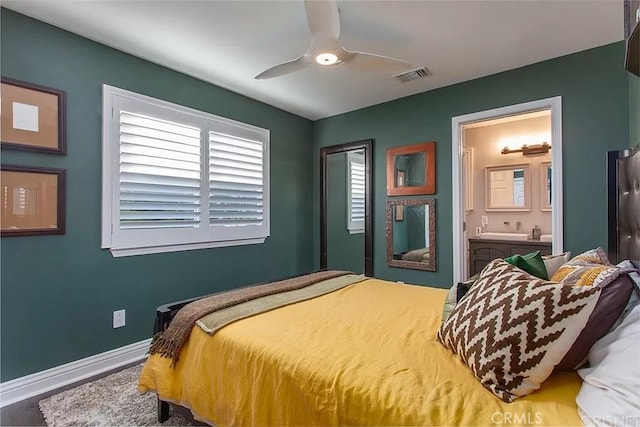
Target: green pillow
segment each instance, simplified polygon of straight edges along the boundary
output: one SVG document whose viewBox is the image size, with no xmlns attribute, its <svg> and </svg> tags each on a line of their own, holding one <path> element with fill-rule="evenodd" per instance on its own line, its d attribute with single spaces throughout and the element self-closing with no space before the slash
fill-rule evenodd
<svg viewBox="0 0 640 427">
<path fill-rule="evenodd" d="M 541 255 L 540 256 L 540 251 L 538 251 L 524 255 L 517 254 L 503 259 L 508 263 L 519 268 L 532 275 L 544 280 L 548 280 L 548 274 Z"/>
</svg>

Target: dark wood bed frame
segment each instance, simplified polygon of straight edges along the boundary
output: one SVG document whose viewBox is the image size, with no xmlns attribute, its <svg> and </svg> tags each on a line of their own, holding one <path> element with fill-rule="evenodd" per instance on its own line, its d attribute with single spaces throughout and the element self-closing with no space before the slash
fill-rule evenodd
<svg viewBox="0 0 640 427">
<path fill-rule="evenodd" d="M 640 191 L 632 186 L 640 181 L 640 145 L 633 149 L 607 152 L 608 213 L 609 258 L 613 262 L 618 262 L 624 259 L 629 259 L 639 265 L 640 259 L 640 235 L 634 235 L 634 230 L 640 230 Z M 222 293 L 222 291 L 207 295 L 188 299 L 163 305 L 157 308 L 154 326 L 154 334 L 165 330 L 180 309 L 191 302 L 213 295 Z M 165 422 L 169 417 L 170 404 L 158 398 L 157 413 L 159 423 Z M 174 409 L 178 412 L 192 418 L 189 409 L 173 404 Z M 244 287 L 256 286 L 256 284 Z"/>
<path fill-rule="evenodd" d="M 206 296 L 201 296 L 167 304 L 160 306 L 156 309 L 156 316 L 153 331 L 153 336 L 165 330 L 169 325 L 173 318 L 181 308 L 190 303 L 200 299 Z M 169 418 L 170 404 L 157 397 L 157 414 L 158 420 L 161 424 Z M 180 414 L 185 411 L 179 410 Z M 217 293 L 206 295 L 209 296 Z"/>
</svg>

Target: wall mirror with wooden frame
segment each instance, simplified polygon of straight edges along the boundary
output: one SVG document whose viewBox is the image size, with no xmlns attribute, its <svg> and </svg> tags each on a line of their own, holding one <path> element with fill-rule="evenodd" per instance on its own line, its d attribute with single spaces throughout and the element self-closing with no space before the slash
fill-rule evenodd
<svg viewBox="0 0 640 427">
<path fill-rule="evenodd" d="M 400 199 L 387 201 L 386 216 L 387 262 L 388 266 L 432 271 L 436 271 L 435 204 L 435 199 Z"/>
<path fill-rule="evenodd" d="M 513 165 L 489 167 L 485 167 L 485 211 L 529 211 L 531 204 L 531 180 L 528 164 Z"/>
<path fill-rule="evenodd" d="M 386 164 L 387 180 L 387 195 L 392 196 L 415 195 L 435 194 L 436 190 L 435 181 L 435 142 L 427 142 L 423 143 L 391 148 L 387 150 Z"/>
</svg>

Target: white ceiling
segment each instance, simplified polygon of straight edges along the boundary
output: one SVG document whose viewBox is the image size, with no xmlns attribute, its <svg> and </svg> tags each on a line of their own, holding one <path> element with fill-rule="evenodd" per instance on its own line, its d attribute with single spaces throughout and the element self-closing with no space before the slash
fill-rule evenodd
<svg viewBox="0 0 640 427">
<path fill-rule="evenodd" d="M 623 40 L 623 4 L 622 0 L 454 1 L 338 1 L 341 23 L 341 43 L 349 50 L 364 51 L 406 60 L 418 66 L 426 66 L 434 75 L 402 84 L 391 76 L 353 71 L 340 67 L 310 67 L 296 73 L 267 80 L 254 80 L 255 76 L 273 65 L 296 58 L 306 51 L 311 38 L 307 27 L 304 4 L 300 1 L 178 1 L 2 0 L 3 6 L 148 60 L 313 120 L 349 111 L 606 44 Z"/>
</svg>

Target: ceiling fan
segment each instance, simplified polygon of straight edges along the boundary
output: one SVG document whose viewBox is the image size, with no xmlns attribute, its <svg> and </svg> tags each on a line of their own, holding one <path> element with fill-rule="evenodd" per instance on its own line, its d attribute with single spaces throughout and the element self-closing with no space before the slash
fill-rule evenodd
<svg viewBox="0 0 640 427">
<path fill-rule="evenodd" d="M 348 51 L 339 42 L 340 27 L 339 14 L 335 0 L 304 0 L 308 24 L 312 37 L 311 45 L 307 51 L 297 59 L 280 64 L 270 68 L 256 76 L 255 79 L 268 79 L 297 71 L 312 65 L 327 66 L 334 66 L 342 64 L 353 70 L 394 74 L 412 67 L 412 63 L 384 56 L 362 52 Z"/>
</svg>

